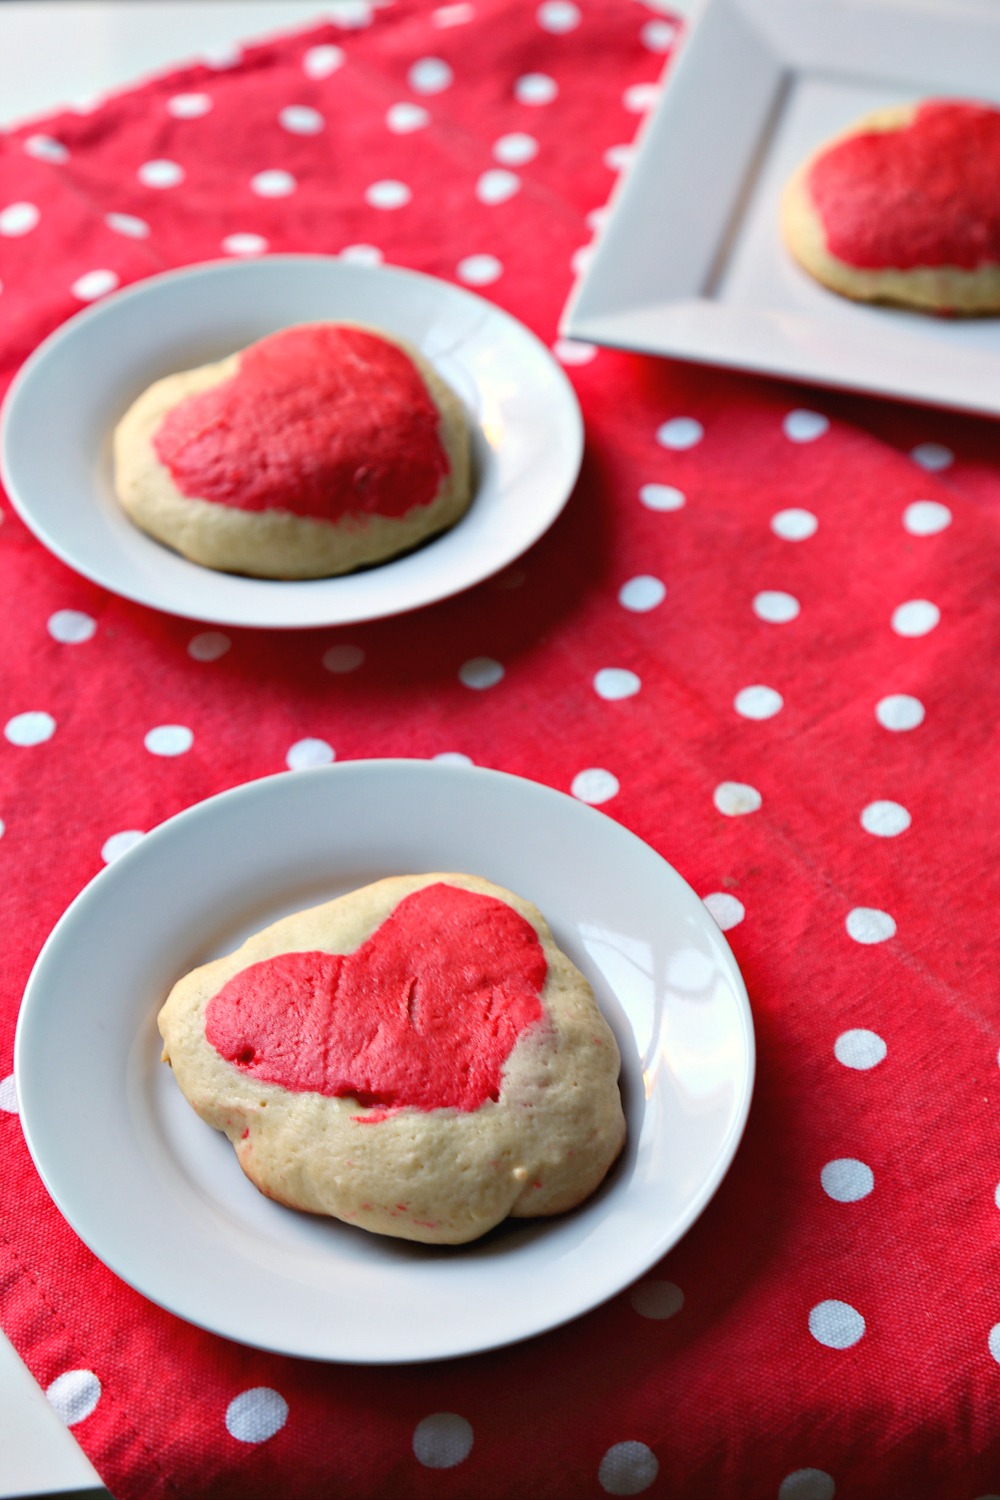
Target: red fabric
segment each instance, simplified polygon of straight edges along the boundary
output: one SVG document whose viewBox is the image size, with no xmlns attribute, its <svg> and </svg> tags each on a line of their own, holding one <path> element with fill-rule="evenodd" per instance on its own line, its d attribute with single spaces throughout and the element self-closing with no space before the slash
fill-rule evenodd
<svg viewBox="0 0 1000 1500">
<path fill-rule="evenodd" d="M 662 852 L 725 919 L 751 994 L 759 1047 L 758 1081 L 746 1137 L 730 1173 L 699 1223 L 640 1287 L 560 1331 L 499 1353 L 425 1368 L 351 1369 L 273 1357 L 209 1336 L 154 1308 L 108 1273 L 62 1222 L 31 1167 L 8 1086 L 0 1083 L 0 1314 L 42 1386 L 73 1370 L 96 1376 L 101 1396 L 72 1429 L 117 1497 L 598 1497 L 607 1491 L 699 1500 L 880 1500 L 900 1495 L 969 1500 L 1000 1489 L 1000 1368 L 989 1343 L 1000 1316 L 1000 1026 L 993 921 L 998 906 L 995 687 L 1000 649 L 1000 479 L 995 424 L 618 353 L 562 350 L 586 415 L 587 453 L 578 489 L 553 530 L 506 576 L 405 620 L 302 634 L 227 631 L 229 650 L 209 661 L 188 652 L 200 628 L 106 595 L 52 558 L 4 506 L 0 558 L 5 615 L 3 719 L 45 711 L 57 727 L 41 744 L 0 743 L 2 903 L 7 956 L 0 992 L 0 1080 L 9 1075 L 17 1004 L 40 945 L 117 832 L 147 829 L 202 797 L 281 768 L 300 739 L 323 738 L 341 759 L 453 752 L 569 791 L 583 769 L 610 771 L 619 787 L 603 808 Z M 373 244 L 388 260 L 459 282 L 468 256 L 495 256 L 500 274 L 481 290 L 554 346 L 574 262 L 614 181 L 614 164 L 663 61 L 663 20 L 652 9 L 604 0 L 537 9 L 490 0 L 432 10 L 401 0 L 359 30 L 330 28 L 249 48 L 235 67 L 193 67 L 108 101 L 90 114 L 65 113 L 0 139 L 0 209 L 31 202 L 41 217 L 26 234 L 0 234 L 0 369 L 5 383 L 37 342 L 82 305 L 71 288 L 96 269 L 126 281 L 218 254 L 228 235 L 260 234 L 273 251 L 328 251 Z M 512 198 L 484 204 L 475 195 L 497 139 L 518 131 L 539 142 Z M 257 1386 L 280 1393 L 288 1419 L 266 1442 L 241 1443 L 225 1427 L 228 1403 Z M 451 1412 L 470 1424 L 473 1446 L 451 1469 L 428 1468 L 413 1449 L 418 1423 Z M 829 1300 L 847 1304 L 865 1319 L 862 1337 L 838 1350 L 813 1336 Z M 845 1203 L 823 1189 L 823 1168 L 846 1159 L 869 1167 L 874 1190 Z M 883 1060 L 864 1070 L 837 1060 L 843 1034 L 860 1029 L 882 1038 Z M 143 746 L 149 729 L 171 723 L 193 731 L 188 753 L 163 759 Z M 415 92 L 408 71 L 426 57 L 447 61 L 454 79 L 436 94 Z M 865 831 L 862 810 L 887 800 L 912 820 L 892 838 Z M 885 728 L 878 705 L 899 694 L 918 701 L 924 718 L 912 729 Z M 503 663 L 503 680 L 477 692 L 459 680 L 462 662 L 481 655 Z M 657 1281 L 680 1287 L 684 1306 L 657 1320 L 638 1310 Z M 322 112 L 320 134 L 288 134 L 275 117 L 292 103 Z M 666 596 L 642 612 L 618 602 L 635 577 L 660 579 Z M 899 605 L 931 603 L 938 622 L 918 636 L 893 628 Z M 344 64 L 324 79 L 306 76 L 302 57 L 317 45 L 341 47 Z M 364 189 L 386 179 L 407 184 L 411 199 L 393 211 L 367 203 Z M 297 190 L 268 200 L 247 185 L 258 171 L 292 172 Z M 726 782 L 754 787 L 761 805 L 740 816 L 718 810 Z M 182 164 L 182 184 L 147 188 L 136 174 L 151 159 Z M 541 72 L 559 86 L 546 105 L 519 101 L 515 80 Z M 426 127 L 394 134 L 385 114 L 403 100 L 428 110 Z M 634 672 L 639 691 L 605 699 L 593 683 L 606 668 Z M 751 686 L 781 695 L 772 717 L 749 717 L 734 706 Z M 656 434 L 679 416 L 701 424 L 700 442 L 671 449 Z M 94 621 L 91 638 L 67 643 L 53 617 L 71 609 Z M 210 96 L 210 113 L 175 119 L 167 101 L 186 92 Z M 322 657 L 335 644 L 365 652 L 357 670 L 332 674 Z M 780 535 L 786 510 L 808 510 L 819 526 L 800 541 Z M 640 495 L 652 483 L 684 492 L 680 508 L 650 509 Z M 151 232 L 138 240 L 107 227 L 106 213 L 141 217 Z M 926 534 L 907 508 L 930 500 L 949 524 Z M 68 148 L 60 164 L 24 149 L 39 133 Z M 799 602 L 794 619 L 764 619 L 773 592 Z M 929 442 L 947 467 L 925 469 Z"/>
</svg>

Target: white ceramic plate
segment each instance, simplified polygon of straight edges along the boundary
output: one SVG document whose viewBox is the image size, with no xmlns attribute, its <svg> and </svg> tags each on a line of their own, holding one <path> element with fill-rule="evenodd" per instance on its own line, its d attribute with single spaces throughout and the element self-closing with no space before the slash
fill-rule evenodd
<svg viewBox="0 0 1000 1500">
<path fill-rule="evenodd" d="M 145 1295 L 192 1322 L 249 1344 L 307 1357 L 361 1363 L 421 1361 L 466 1354 L 523 1339 L 581 1314 L 637 1279 L 676 1242 L 707 1204 L 734 1156 L 749 1108 L 754 1066 L 753 1028 L 746 992 L 730 949 L 703 904 L 665 860 L 613 820 L 561 793 L 499 772 L 422 761 L 353 762 L 258 781 L 204 802 L 164 824 L 98 876 L 71 906 L 42 950 L 26 992 L 14 1046 L 16 1083 L 27 1143 L 49 1192 L 76 1231 L 106 1264 Z M 170 985 L 188 968 L 231 949 L 267 921 L 388 874 L 447 869 L 476 872 L 532 898 L 549 918 L 557 941 L 590 979 L 621 1047 L 628 1140 L 623 1157 L 597 1194 L 576 1212 L 553 1220 L 512 1221 L 469 1247 L 441 1249 L 381 1238 L 333 1221 L 293 1212 L 263 1198 L 243 1176 L 228 1141 L 195 1117 L 161 1061 L 155 1014 Z"/>
<path fill-rule="evenodd" d="M 211 263 L 150 278 L 104 300 L 68 321 L 29 358 L 8 392 L 2 417 L 2 476 L 11 500 L 41 542 L 76 571 L 118 594 L 173 614 L 212 623 L 279 628 L 330 626 L 399 614 L 455 594 L 499 571 L 540 537 L 563 508 L 575 482 L 582 454 L 582 421 L 573 389 L 549 351 L 520 323 L 476 295 L 422 274 L 316 256 L 275 256 L 258 260 Z M 407 338 L 419 347 L 463 401 L 469 416 L 478 484 L 470 511 L 453 529 L 407 556 L 344 578 L 288 583 L 231 576 L 200 567 L 146 536 L 129 522 L 113 495 L 110 438 L 116 422 L 144 387 L 168 373 L 220 358 L 284 326 L 323 319 L 368 322 Z"/>
<path fill-rule="evenodd" d="M 851 303 L 813 281 L 791 258 L 781 242 L 778 211 L 782 188 L 795 167 L 821 143 L 872 109 L 934 95 L 1000 101 L 1000 6 L 993 0 L 814 0 L 705 0 L 668 75 L 662 98 L 643 129 L 639 147 L 585 274 L 566 309 L 562 330 L 573 338 L 983 413 L 1000 414 L 1000 318 L 939 319 L 902 310 Z"/>
</svg>

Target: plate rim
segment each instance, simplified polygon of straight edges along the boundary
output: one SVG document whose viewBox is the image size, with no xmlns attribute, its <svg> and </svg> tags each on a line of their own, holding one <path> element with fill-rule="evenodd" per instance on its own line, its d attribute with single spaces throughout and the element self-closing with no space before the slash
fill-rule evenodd
<svg viewBox="0 0 1000 1500">
<path fill-rule="evenodd" d="M 79 576 L 118 597 L 169 616 L 216 626 L 284 630 L 332 628 L 391 618 L 423 609 L 461 594 L 492 578 L 536 544 L 557 520 L 574 492 L 582 466 L 585 437 L 583 417 L 575 388 L 550 347 L 523 321 L 477 292 L 430 273 L 390 263 L 368 264 L 321 252 L 282 252 L 246 258 L 215 257 L 157 272 L 126 284 L 69 316 L 36 345 L 15 372 L 0 404 L 0 479 L 14 510 L 37 542 Z M 176 600 L 169 587 L 152 590 L 108 577 L 113 570 L 83 564 L 50 526 L 38 520 L 30 498 L 25 498 L 10 471 L 9 434 L 11 420 L 20 421 L 23 402 L 37 399 L 33 387 L 43 378 L 47 362 L 58 357 L 63 346 L 121 307 L 156 295 L 158 289 L 208 277 L 233 278 L 286 273 L 304 265 L 326 268 L 330 275 L 430 289 L 446 303 L 477 308 L 517 338 L 546 367 L 569 450 L 557 500 L 542 508 L 520 538 L 489 564 L 479 563 L 455 580 L 421 591 L 421 597 L 400 607 L 389 602 L 344 613 L 321 606 L 328 593 L 336 601 L 336 585 L 365 576 L 357 572 L 327 579 L 307 580 L 303 585 L 322 601 L 303 618 L 280 613 L 264 618 L 250 605 L 208 608 Z M 213 572 L 167 550 L 173 561 L 183 563 L 197 582 Z M 389 568 L 424 550 L 419 549 L 366 571 L 384 579 Z M 238 575 L 217 574 L 231 582 L 280 587 L 282 581 L 243 579 Z M 472 432 L 483 432 L 473 413 L 468 414 Z M 286 586 L 296 590 L 304 587 L 294 580 Z"/>
<path fill-rule="evenodd" d="M 729 1171 L 744 1134 L 754 1092 L 756 1069 L 756 1040 L 752 1009 L 742 974 L 724 934 L 694 890 L 673 865 L 625 825 L 557 788 L 512 773 L 474 765 L 438 764 L 432 761 L 398 757 L 343 762 L 299 772 L 279 772 L 228 788 L 186 808 L 149 831 L 140 842 L 100 872 L 78 893 L 50 932 L 32 968 L 17 1020 L 14 1044 L 14 1075 L 24 1140 L 41 1182 L 61 1215 L 97 1259 L 143 1297 L 194 1326 L 254 1348 L 331 1363 L 382 1366 L 419 1364 L 466 1357 L 520 1343 L 568 1324 L 607 1302 L 641 1277 L 680 1241 L 708 1206 Z M 122 1257 L 106 1258 L 99 1249 L 90 1219 L 60 1178 L 60 1168 L 40 1153 L 32 1122 L 33 1096 L 37 1087 L 30 1065 L 31 1031 L 41 1025 L 39 1009 L 49 966 L 55 962 L 68 925 L 79 921 L 107 887 L 126 880 L 130 868 L 140 860 L 157 859 L 157 849 L 171 840 L 184 839 L 186 828 L 220 807 L 235 808 L 248 795 L 269 800 L 271 790 L 292 782 L 300 787 L 312 781 L 327 785 L 351 772 L 390 776 L 401 771 L 494 783 L 514 795 L 524 792 L 541 800 L 556 799 L 586 821 L 590 819 L 641 858 L 656 860 L 670 883 L 679 882 L 702 909 L 714 943 L 723 958 L 741 1051 L 740 1090 L 725 1135 L 720 1139 L 713 1162 L 684 1211 L 651 1237 L 625 1276 L 617 1275 L 596 1294 L 591 1287 L 572 1310 L 501 1337 L 455 1341 L 453 1346 L 430 1353 L 420 1350 L 368 1356 L 302 1347 L 302 1338 L 280 1339 L 257 1337 L 205 1312 L 203 1296 L 199 1313 L 181 1306 L 177 1297 L 158 1296 L 150 1287 L 150 1275 L 122 1265 Z M 129 1081 L 123 1076 L 121 1084 L 123 1098 Z"/>
</svg>

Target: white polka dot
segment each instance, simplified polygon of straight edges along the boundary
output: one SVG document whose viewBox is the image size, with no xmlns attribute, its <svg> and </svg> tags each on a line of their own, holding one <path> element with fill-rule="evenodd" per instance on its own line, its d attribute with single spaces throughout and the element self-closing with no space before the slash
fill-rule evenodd
<svg viewBox="0 0 1000 1500">
<path fill-rule="evenodd" d="M 821 1186 L 830 1198 L 843 1203 L 858 1201 L 871 1193 L 874 1186 L 874 1177 L 871 1167 L 857 1159 L 843 1158 L 827 1162 L 821 1170 Z"/>
<path fill-rule="evenodd" d="M 517 166 L 526 164 L 537 156 L 539 149 L 538 141 L 529 134 L 521 132 L 513 132 L 500 137 L 494 143 L 492 151 L 495 160 L 507 166 Z"/>
<path fill-rule="evenodd" d="M 144 744 L 149 753 L 162 757 L 174 757 L 184 754 L 191 748 L 194 738 L 192 731 L 186 726 L 169 724 L 155 727 L 148 732 L 144 738 Z"/>
<path fill-rule="evenodd" d="M 267 198 L 285 197 L 295 192 L 297 185 L 295 177 L 287 171 L 280 169 L 269 169 L 255 174 L 250 180 L 249 187 L 256 195 Z"/>
<path fill-rule="evenodd" d="M 488 689 L 501 681 L 505 674 L 505 669 L 499 661 L 485 656 L 478 656 L 465 661 L 460 668 L 458 674 L 459 680 L 467 687 L 478 690 Z"/>
<path fill-rule="evenodd" d="M 84 1369 L 72 1369 L 58 1376 L 46 1389 L 47 1400 L 67 1427 L 71 1427 L 82 1421 L 94 1411 L 100 1399 L 102 1392 L 100 1380 L 92 1371 Z"/>
<path fill-rule="evenodd" d="M 844 1066 L 854 1070 L 867 1071 L 882 1062 L 887 1053 L 887 1047 L 883 1039 L 875 1032 L 861 1028 L 845 1031 L 838 1036 L 834 1045 L 834 1053 L 837 1060 Z"/>
<path fill-rule="evenodd" d="M 651 1449 L 639 1441 L 624 1441 L 611 1446 L 602 1457 L 598 1472 L 599 1483 L 604 1491 L 610 1495 L 629 1496 L 643 1492 L 654 1482 L 659 1471 L 659 1463 Z"/>
<path fill-rule="evenodd" d="M 620 791 L 620 783 L 612 773 L 604 769 L 595 767 L 583 770 L 574 777 L 571 787 L 572 794 L 580 800 L 591 805 L 598 805 L 612 799 Z"/>
<path fill-rule="evenodd" d="M 476 184 L 475 195 L 480 202 L 487 205 L 493 205 L 505 202 L 517 194 L 521 185 L 519 177 L 511 171 L 501 168 L 488 169 L 481 175 Z"/>
<path fill-rule="evenodd" d="M 103 844 L 101 850 L 101 857 L 106 864 L 112 863 L 126 853 L 143 839 L 144 833 L 140 830 L 124 830 L 110 836 Z"/>
<path fill-rule="evenodd" d="M 251 1444 L 261 1443 L 270 1439 L 285 1425 L 289 1412 L 287 1403 L 277 1390 L 266 1387 L 256 1387 L 244 1391 L 230 1402 L 226 1410 L 225 1425 L 231 1436 L 238 1441 Z"/>
<path fill-rule="evenodd" d="M 369 26 L 373 20 L 373 9 L 369 0 L 336 0 L 335 8 L 329 12 L 329 20 L 343 29 L 359 29 Z"/>
<path fill-rule="evenodd" d="M 475 764 L 472 758 L 461 752 L 441 752 L 434 755 L 432 758 L 435 762 L 447 765 L 458 766 L 471 766 Z"/>
<path fill-rule="evenodd" d="M 0 1110 L 6 1113 L 15 1114 L 19 1113 L 19 1106 L 14 1075 L 11 1074 L 0 1080 Z"/>
<path fill-rule="evenodd" d="M 877 703 L 875 711 L 877 720 L 884 728 L 896 732 L 905 732 L 918 727 L 924 720 L 925 710 L 921 701 L 911 695 L 900 694 L 886 696 Z"/>
<path fill-rule="evenodd" d="M 473 4 L 464 2 L 442 6 L 433 11 L 431 19 L 434 25 L 439 28 L 444 28 L 456 25 L 466 24 L 475 17 L 475 8 Z"/>
<path fill-rule="evenodd" d="M 150 227 L 146 221 L 136 216 L 122 213 L 111 212 L 105 215 L 105 223 L 112 231 L 128 238 L 141 239 L 148 237 L 150 233 Z"/>
<path fill-rule="evenodd" d="M 496 257 L 486 254 L 477 254 L 462 259 L 455 270 L 459 279 L 469 285 L 480 286 L 489 284 L 497 280 L 503 272 L 503 265 Z"/>
<path fill-rule="evenodd" d="M 242 50 L 238 45 L 221 43 L 206 50 L 201 54 L 202 60 L 206 65 L 214 70 L 220 71 L 234 67 L 242 60 Z"/>
<path fill-rule="evenodd" d="M 752 720 L 766 720 L 778 714 L 784 705 L 782 695 L 774 689 L 764 685 L 752 685 L 743 689 L 736 695 L 733 706 L 738 714 Z"/>
<path fill-rule="evenodd" d="M 286 755 L 286 765 L 291 770 L 302 770 L 331 764 L 335 759 L 335 751 L 327 741 L 317 738 L 305 738 L 294 743 L 289 749 Z"/>
<path fill-rule="evenodd" d="M 11 237 L 19 237 L 27 234 L 35 228 L 40 218 L 40 210 L 30 202 L 19 201 L 8 205 L 0 211 L 0 236 Z"/>
<path fill-rule="evenodd" d="M 745 918 L 745 907 L 735 896 L 725 892 L 715 892 L 704 896 L 704 903 L 713 919 L 722 931 L 727 931 L 739 924 Z"/>
<path fill-rule="evenodd" d="M 339 258 L 353 264 L 374 265 L 382 264 L 383 259 L 383 252 L 377 247 L 366 244 L 358 244 L 345 247 L 339 252 Z"/>
<path fill-rule="evenodd" d="M 541 28 L 551 34 L 564 34 L 573 30 L 580 24 L 581 16 L 579 9 L 571 0 L 544 0 L 536 12 L 536 19 Z"/>
<path fill-rule="evenodd" d="M 618 593 L 618 602 L 625 608 L 633 612 L 647 612 L 658 606 L 666 596 L 666 585 L 659 579 L 650 575 L 637 575 L 624 584 Z"/>
<path fill-rule="evenodd" d="M 809 1311 L 809 1331 L 818 1342 L 830 1348 L 841 1350 L 852 1346 L 859 1341 L 865 1331 L 865 1321 L 862 1315 L 849 1304 L 835 1299 L 820 1302 Z"/>
<path fill-rule="evenodd" d="M 631 1305 L 640 1315 L 649 1319 L 661 1321 L 674 1317 L 684 1306 L 684 1295 L 682 1290 L 676 1283 L 666 1280 L 648 1280 L 639 1283 L 633 1287 L 630 1295 Z"/>
<path fill-rule="evenodd" d="M 911 816 L 907 809 L 897 802 L 886 800 L 879 800 L 866 805 L 860 816 L 861 825 L 868 833 L 880 837 L 894 837 L 906 831 L 911 825 Z"/>
<path fill-rule="evenodd" d="M 580 366 L 590 363 L 596 358 L 598 350 L 596 345 L 582 341 L 570 339 L 557 339 L 553 346 L 553 352 L 562 364 L 568 366 Z"/>
<path fill-rule="evenodd" d="M 800 444 L 814 441 L 829 430 L 829 418 L 819 413 L 804 409 L 797 409 L 788 413 L 783 420 L 783 431 L 790 441 Z"/>
<path fill-rule="evenodd" d="M 209 113 L 212 108 L 213 102 L 211 97 L 204 93 L 183 93 L 171 97 L 167 102 L 166 107 L 169 114 L 175 118 L 182 119 L 192 119 L 201 117 Z"/>
<path fill-rule="evenodd" d="M 640 488 L 639 495 L 642 504 L 650 510 L 662 512 L 682 509 L 686 502 L 686 496 L 679 488 L 657 483 L 647 483 Z"/>
<path fill-rule="evenodd" d="M 762 804 L 762 797 L 759 791 L 751 785 L 737 782 L 723 782 L 716 787 L 713 796 L 713 802 L 717 810 L 725 816 L 734 817 L 749 814 L 759 810 Z"/>
<path fill-rule="evenodd" d="M 97 299 L 116 289 L 119 284 L 119 278 L 114 271 L 107 269 L 95 269 L 84 274 L 72 283 L 71 291 L 80 300 L 89 302 Z"/>
<path fill-rule="evenodd" d="M 670 49 L 676 37 L 677 29 L 674 23 L 665 20 L 651 19 L 643 26 L 640 35 L 643 45 L 649 50 L 656 53 L 665 53 Z"/>
<path fill-rule="evenodd" d="M 620 172 L 629 165 L 634 154 L 634 147 L 629 144 L 621 144 L 610 147 L 606 150 L 603 157 L 604 164 L 611 170 L 615 172 Z"/>
<path fill-rule="evenodd" d="M 209 662 L 217 660 L 227 653 L 231 646 L 230 638 L 220 631 L 207 631 L 195 635 L 189 642 L 187 648 L 188 655 L 193 659 L 200 662 Z"/>
<path fill-rule="evenodd" d="M 60 164 L 69 159 L 70 153 L 67 147 L 63 143 L 52 137 L 41 134 L 36 134 L 27 138 L 24 142 L 24 151 L 34 158 L 56 164 Z"/>
<path fill-rule="evenodd" d="M 386 124 L 389 130 L 398 134 L 407 134 L 426 127 L 430 120 L 430 113 L 421 106 L 409 101 L 402 101 L 392 105 L 386 113 Z"/>
<path fill-rule="evenodd" d="M 656 435 L 657 442 L 665 448 L 676 451 L 686 450 L 698 444 L 704 436 L 703 425 L 695 419 L 688 417 L 678 417 L 667 421 L 658 428 Z"/>
<path fill-rule="evenodd" d="M 924 469 L 931 472 L 937 472 L 948 468 L 954 462 L 954 454 L 950 449 L 939 443 L 927 442 L 918 445 L 911 450 L 910 456 L 914 462 Z"/>
<path fill-rule="evenodd" d="M 48 632 L 53 639 L 63 644 L 76 644 L 85 642 L 92 638 L 97 628 L 95 620 L 87 614 L 80 611 L 65 609 L 53 613 L 49 618 L 47 624 Z"/>
<path fill-rule="evenodd" d="M 598 696 L 609 701 L 619 700 L 636 695 L 641 689 L 641 680 L 635 673 L 627 669 L 613 668 L 605 668 L 597 672 L 593 680 L 593 687 Z"/>
<path fill-rule="evenodd" d="M 540 73 L 529 73 L 519 77 L 514 83 L 514 95 L 519 102 L 532 106 L 541 106 L 551 103 L 557 96 L 559 91 L 557 82 L 551 76 Z"/>
<path fill-rule="evenodd" d="M 141 164 L 136 175 L 145 186 L 156 189 L 168 189 L 181 183 L 185 177 L 184 169 L 175 161 L 164 159 L 154 159 Z"/>
<path fill-rule="evenodd" d="M 753 599 L 752 606 L 755 614 L 763 621 L 776 624 L 787 623 L 795 619 L 800 612 L 800 603 L 792 594 L 781 591 L 766 590 L 759 593 Z"/>
<path fill-rule="evenodd" d="M 290 105 L 280 110 L 278 118 L 280 125 L 289 133 L 302 136 L 314 135 L 322 132 L 326 123 L 322 114 L 312 107 L 301 105 Z"/>
<path fill-rule="evenodd" d="M 770 524 L 772 532 L 783 540 L 798 541 L 808 539 L 816 533 L 819 524 L 816 516 L 807 510 L 793 507 L 775 513 Z"/>
<path fill-rule="evenodd" d="M 609 217 L 610 213 L 607 205 L 599 208 L 592 210 L 587 214 L 585 222 L 595 233 L 602 229 Z"/>
<path fill-rule="evenodd" d="M 460 1415 L 449 1412 L 439 1412 L 426 1417 L 419 1422 L 414 1430 L 412 1441 L 413 1451 L 418 1461 L 425 1467 L 436 1469 L 452 1468 L 463 1462 L 468 1456 L 473 1446 L 474 1436 L 471 1424 Z"/>
<path fill-rule="evenodd" d="M 894 936 L 897 930 L 895 921 L 889 914 L 879 909 L 860 907 L 852 909 L 848 914 L 845 923 L 847 932 L 852 939 L 862 945 L 874 945 L 886 941 Z"/>
<path fill-rule="evenodd" d="M 444 60 L 433 57 L 425 57 L 414 63 L 408 73 L 408 82 L 413 91 L 424 96 L 437 94 L 449 88 L 453 81 L 453 73 L 451 68 Z"/>
<path fill-rule="evenodd" d="M 221 241 L 221 248 L 227 254 L 239 256 L 251 256 L 265 253 L 269 249 L 269 244 L 266 238 L 256 233 L 245 232 L 228 235 Z"/>
<path fill-rule="evenodd" d="M 37 745 L 48 741 L 56 731 L 56 721 L 45 711 L 28 711 L 16 715 L 6 722 L 4 731 L 5 738 L 12 744 L 25 747 Z"/>
<path fill-rule="evenodd" d="M 412 194 L 410 188 L 403 182 L 392 179 L 384 179 L 371 184 L 365 191 L 365 198 L 369 206 L 384 210 L 394 210 L 402 207 L 411 201 Z"/>
<path fill-rule="evenodd" d="M 778 1500 L 832 1500 L 837 1490 L 834 1481 L 827 1472 L 813 1468 L 804 1468 L 788 1474 L 780 1485 L 778 1492 Z"/>
<path fill-rule="evenodd" d="M 907 506 L 903 515 L 903 525 L 905 530 L 915 536 L 930 536 L 941 532 L 949 527 L 953 518 L 949 507 L 941 503 L 929 500 L 915 501 Z"/>
<path fill-rule="evenodd" d="M 585 245 L 578 248 L 571 257 L 570 264 L 574 274 L 581 275 L 586 272 L 593 258 L 594 250 L 594 245 Z"/>
<path fill-rule="evenodd" d="M 622 103 L 625 109 L 631 113 L 645 113 L 655 105 L 660 95 L 660 88 L 654 83 L 640 83 L 631 86 L 626 89 L 622 97 Z"/>
<path fill-rule="evenodd" d="M 893 613 L 891 622 L 893 631 L 899 635 L 909 638 L 921 637 L 934 629 L 940 621 L 940 609 L 929 600 L 911 600 L 897 607 Z"/>
<path fill-rule="evenodd" d="M 361 666 L 365 659 L 365 652 L 361 647 L 349 644 L 333 645 L 325 651 L 322 657 L 322 665 L 330 672 L 334 674 L 344 674 L 352 672 Z"/>
<path fill-rule="evenodd" d="M 308 50 L 304 55 L 302 61 L 303 72 L 312 79 L 320 79 L 328 77 L 344 65 L 345 55 L 340 47 L 333 45 L 318 45 Z"/>
</svg>

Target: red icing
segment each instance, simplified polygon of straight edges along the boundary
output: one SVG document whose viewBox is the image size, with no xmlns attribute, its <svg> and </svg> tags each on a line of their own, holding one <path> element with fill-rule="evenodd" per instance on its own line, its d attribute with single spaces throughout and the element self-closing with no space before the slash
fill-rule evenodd
<svg viewBox="0 0 1000 1500">
<path fill-rule="evenodd" d="M 257 1079 L 295 1091 L 354 1098 L 365 1106 L 475 1109 L 499 1095 L 502 1068 L 520 1034 L 544 1017 L 539 997 L 548 970 L 545 956 L 533 927 L 503 901 L 438 882 L 408 895 L 356 951 L 343 956 L 310 951 L 287 953 L 253 965 L 234 976 L 207 1004 L 205 1036 L 222 1057 Z"/>
<path fill-rule="evenodd" d="M 911 123 L 896 131 L 865 131 L 833 145 L 816 159 L 808 174 L 809 191 L 824 228 L 830 253 L 853 267 L 873 269 L 954 266 L 970 271 L 986 264 L 1000 263 L 1000 110 L 982 105 L 934 100 L 918 107 Z"/>
<path fill-rule="evenodd" d="M 395 345 L 365 330 L 330 323 L 287 328 L 242 352 L 235 374 L 211 389 L 186 397 L 168 412 L 151 440 L 157 456 L 182 494 L 255 512 L 273 508 L 332 522 L 350 514 L 398 517 L 433 500 L 450 465 L 439 434 L 440 415 L 414 362 Z"/>
</svg>

